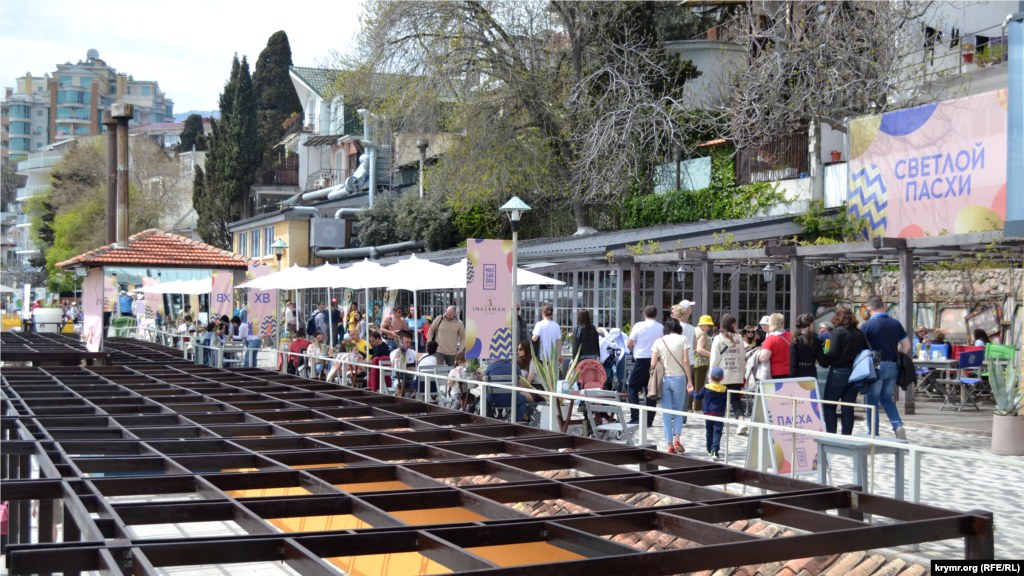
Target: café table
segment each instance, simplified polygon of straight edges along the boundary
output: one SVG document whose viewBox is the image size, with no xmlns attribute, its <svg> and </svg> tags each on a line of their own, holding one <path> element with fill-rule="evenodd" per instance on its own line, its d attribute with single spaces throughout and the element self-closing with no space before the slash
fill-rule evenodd
<svg viewBox="0 0 1024 576">
<path fill-rule="evenodd" d="M 915 393 L 921 392 L 926 393 L 930 399 L 933 391 L 939 396 L 944 398 L 948 395 L 946 390 L 942 389 L 939 381 L 944 372 L 956 371 L 958 363 L 958 361 L 953 359 L 943 359 L 914 359 L 915 368 L 928 371 L 923 377 L 919 378 L 914 388 Z"/>
</svg>

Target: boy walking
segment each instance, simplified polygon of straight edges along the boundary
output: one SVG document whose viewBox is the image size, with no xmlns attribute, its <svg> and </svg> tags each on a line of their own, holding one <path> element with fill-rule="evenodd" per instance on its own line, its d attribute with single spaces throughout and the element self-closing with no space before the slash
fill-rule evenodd
<svg viewBox="0 0 1024 576">
<path fill-rule="evenodd" d="M 727 387 L 721 383 L 724 378 L 724 370 L 719 365 L 711 369 L 709 375 L 711 381 L 700 390 L 694 391 L 693 382 L 687 382 L 687 389 L 694 398 L 703 400 L 703 411 L 704 415 L 725 416 L 726 395 Z M 713 461 L 719 461 L 719 454 L 720 444 L 724 423 L 715 421 L 705 420 L 706 432 L 706 445 L 709 455 Z"/>
</svg>

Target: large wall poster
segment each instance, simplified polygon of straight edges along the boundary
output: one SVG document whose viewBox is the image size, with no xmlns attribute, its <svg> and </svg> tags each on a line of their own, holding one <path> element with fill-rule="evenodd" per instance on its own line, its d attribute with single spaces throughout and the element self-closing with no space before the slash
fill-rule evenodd
<svg viewBox="0 0 1024 576">
<path fill-rule="evenodd" d="M 810 378 L 793 378 L 791 379 L 766 380 L 760 384 L 760 393 L 774 396 L 759 396 L 756 402 L 753 420 L 773 425 L 819 432 L 824 432 L 821 415 L 821 407 L 816 379 Z M 770 462 L 777 474 L 788 474 L 793 472 L 803 474 L 817 471 L 817 444 L 811 436 L 796 433 L 794 446 L 794 434 L 790 432 L 771 430 L 764 442 L 760 432 L 752 432 L 746 460 L 747 467 L 754 467 L 754 461 L 759 455 L 763 462 Z M 796 408 L 794 421 L 794 401 Z"/>
<path fill-rule="evenodd" d="M 102 268 L 91 268 L 83 281 L 82 290 L 83 318 L 83 331 L 82 335 L 88 350 L 92 352 L 102 351 L 103 333 L 103 320 L 105 308 L 105 287 L 111 283 L 105 280 Z"/>
<path fill-rule="evenodd" d="M 869 237 L 922 237 L 926 235 L 957 234 L 1002 229 L 1006 216 L 1007 107 L 1005 89 L 959 99 L 857 119 L 850 123 L 850 162 L 848 200 L 850 214 L 868 221 Z"/>
<path fill-rule="evenodd" d="M 233 313 L 233 271 L 227 270 L 215 270 L 211 272 L 211 288 L 210 303 L 212 314 L 216 317 L 225 316 L 232 317 Z"/>
<path fill-rule="evenodd" d="M 511 303 L 512 295 L 512 241 L 468 239 L 467 247 L 466 327 L 466 358 L 495 359 L 512 359 Z"/>
<path fill-rule="evenodd" d="M 247 303 L 248 309 L 247 316 L 250 326 L 250 333 L 271 339 L 276 339 L 278 335 L 277 324 L 277 311 L 278 290 L 263 290 L 249 289 L 247 296 Z M 270 265 L 249 265 L 246 275 L 247 281 L 268 275 L 272 272 Z"/>
</svg>

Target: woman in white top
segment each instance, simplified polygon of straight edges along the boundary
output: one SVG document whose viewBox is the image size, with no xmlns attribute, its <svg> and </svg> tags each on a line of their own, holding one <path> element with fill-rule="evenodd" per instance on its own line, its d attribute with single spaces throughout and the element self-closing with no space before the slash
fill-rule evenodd
<svg viewBox="0 0 1024 576">
<path fill-rule="evenodd" d="M 682 411 L 687 392 L 686 387 L 687 381 L 692 379 L 691 367 L 689 361 L 690 344 L 682 332 L 681 324 L 673 317 L 664 322 L 664 336 L 656 341 L 652 347 L 651 366 L 659 361 L 666 371 L 662 386 L 662 409 Z M 686 420 L 680 415 L 663 414 L 664 433 L 669 453 L 681 453 L 686 450 L 680 442 L 682 427 Z"/>
<path fill-rule="evenodd" d="M 711 348 L 710 368 L 721 367 L 725 373 L 722 383 L 726 388 L 737 392 L 741 390 L 745 381 L 745 367 L 746 363 L 743 338 L 736 330 L 736 318 L 729 314 L 724 314 L 721 319 L 721 330 L 712 341 Z M 740 393 L 729 394 L 731 407 L 730 416 L 743 420 L 743 411 Z"/>
</svg>

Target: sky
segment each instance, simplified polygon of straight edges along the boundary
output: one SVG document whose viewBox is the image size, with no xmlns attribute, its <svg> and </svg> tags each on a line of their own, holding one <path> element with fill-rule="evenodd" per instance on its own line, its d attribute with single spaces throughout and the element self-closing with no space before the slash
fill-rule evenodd
<svg viewBox="0 0 1024 576">
<path fill-rule="evenodd" d="M 35 78 L 55 71 L 57 63 L 84 61 L 88 49 L 95 48 L 108 65 L 139 80 L 155 80 L 175 104 L 175 113 L 216 109 L 218 96 L 230 72 L 231 60 L 234 53 L 255 60 L 271 35 L 282 28 L 289 35 L 293 65 L 314 67 L 325 63 L 331 49 L 345 51 L 359 28 L 360 0 L 270 2 L 261 0 L 181 0 L 174 2 L 132 2 L 108 1 L 89 3 L 54 0 L 39 1 L 3 0 L 0 4 L 0 75 L 3 87 L 16 87 L 15 79 L 30 71 Z M 111 26 L 119 13 L 124 15 L 121 25 Z"/>
</svg>

